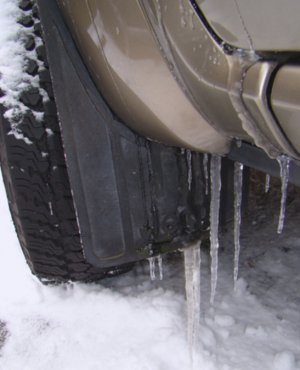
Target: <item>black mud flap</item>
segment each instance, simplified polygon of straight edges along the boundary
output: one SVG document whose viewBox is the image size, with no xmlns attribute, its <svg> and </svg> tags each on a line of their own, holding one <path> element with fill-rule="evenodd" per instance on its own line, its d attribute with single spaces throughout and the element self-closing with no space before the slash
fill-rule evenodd
<svg viewBox="0 0 300 370">
<path fill-rule="evenodd" d="M 119 265 L 173 250 L 186 245 L 198 239 L 207 228 L 208 210 L 208 197 L 205 193 L 205 182 L 202 155 L 152 142 L 134 133 L 116 118 L 97 90 L 76 48 L 55 1 L 38 0 L 40 15 L 61 128 L 68 169 L 83 247 L 87 261 L 96 266 L 102 268 Z"/>
</svg>

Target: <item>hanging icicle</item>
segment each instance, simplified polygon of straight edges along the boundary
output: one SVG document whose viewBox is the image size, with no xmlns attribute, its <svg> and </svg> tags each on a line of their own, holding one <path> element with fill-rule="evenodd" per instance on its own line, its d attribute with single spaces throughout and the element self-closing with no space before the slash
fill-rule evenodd
<svg viewBox="0 0 300 370">
<path fill-rule="evenodd" d="M 188 338 L 189 348 L 192 361 L 193 359 L 193 354 L 196 351 L 199 338 L 200 328 L 200 283 L 201 261 L 200 242 L 188 248 L 184 249 L 184 256 L 185 278 L 185 284 L 187 303 Z"/>
<path fill-rule="evenodd" d="M 234 253 L 234 288 L 236 288 L 236 284 L 238 276 L 239 263 L 240 247 L 240 237 L 241 215 L 242 192 L 243 180 L 243 164 L 239 163 L 240 162 L 235 162 L 234 167 L 234 246 L 235 250 Z"/>
<path fill-rule="evenodd" d="M 219 216 L 220 202 L 221 180 L 221 157 L 216 155 L 212 155 L 210 165 L 211 192 L 210 213 L 210 244 L 211 266 L 211 294 L 210 301 L 213 305 L 215 296 L 217 283 L 218 273 L 218 259 L 219 239 L 218 235 L 219 231 Z"/>
<path fill-rule="evenodd" d="M 285 219 L 286 201 L 289 176 L 290 158 L 284 155 L 282 155 L 277 158 L 280 167 L 281 187 L 281 199 L 280 212 L 278 225 L 277 232 L 278 234 L 282 233 L 282 232 L 284 225 Z"/>
<path fill-rule="evenodd" d="M 159 280 L 163 280 L 163 264 L 162 255 L 158 255 L 160 256 L 157 256 L 157 261 L 159 273 Z"/>
<path fill-rule="evenodd" d="M 192 154 L 191 150 L 186 149 L 186 155 L 188 170 L 188 187 L 189 191 L 191 191 L 192 181 Z"/>
<path fill-rule="evenodd" d="M 241 148 L 242 144 L 242 140 L 238 139 L 236 139 L 236 146 L 239 148 Z"/>
<path fill-rule="evenodd" d="M 150 274 L 150 278 L 153 282 L 156 278 L 155 269 L 155 257 L 151 257 L 149 259 L 148 257 L 149 264 Z"/>
<path fill-rule="evenodd" d="M 208 192 L 208 155 L 209 154 L 205 153 L 203 155 L 203 166 L 204 170 L 205 184 L 205 193 L 207 196 Z"/>
<path fill-rule="evenodd" d="M 163 265 L 162 256 L 160 255 L 157 256 L 148 258 L 149 264 L 150 275 L 150 279 L 153 281 L 156 280 L 156 264 L 158 267 L 158 272 L 159 280 L 163 280 Z"/>
<path fill-rule="evenodd" d="M 265 181 L 265 193 L 268 193 L 270 188 L 270 175 L 268 174 L 266 174 Z"/>
</svg>

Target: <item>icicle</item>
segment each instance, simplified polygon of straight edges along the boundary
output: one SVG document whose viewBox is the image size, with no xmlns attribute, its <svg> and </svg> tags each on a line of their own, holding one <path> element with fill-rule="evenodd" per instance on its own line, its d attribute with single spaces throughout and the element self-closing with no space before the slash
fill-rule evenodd
<svg viewBox="0 0 300 370">
<path fill-rule="evenodd" d="M 239 148 L 241 148 L 242 144 L 242 140 L 238 139 L 236 141 L 236 146 Z"/>
<path fill-rule="evenodd" d="M 234 257 L 234 285 L 235 289 L 238 276 L 239 263 L 240 247 L 240 236 L 241 214 L 242 193 L 243 177 L 243 164 L 235 162 L 234 167 L 234 244 L 235 248 Z"/>
<path fill-rule="evenodd" d="M 203 166 L 204 170 L 205 184 L 205 193 L 207 196 L 208 192 L 208 155 L 209 154 L 205 153 L 203 155 Z"/>
<path fill-rule="evenodd" d="M 270 175 L 268 174 L 266 174 L 265 183 L 265 193 L 268 193 L 270 188 Z"/>
<path fill-rule="evenodd" d="M 200 327 L 200 273 L 201 261 L 200 246 L 200 242 L 186 249 L 185 248 L 184 253 L 185 280 L 186 298 L 187 298 L 188 340 L 191 358 L 193 360 L 193 354 L 196 351 L 199 337 Z"/>
<path fill-rule="evenodd" d="M 186 155 L 188 168 L 188 187 L 189 191 L 191 190 L 192 180 L 192 155 L 191 151 L 187 149 L 186 151 Z"/>
<path fill-rule="evenodd" d="M 157 261 L 159 272 L 159 279 L 162 280 L 163 280 L 163 265 L 162 256 L 160 255 L 158 256 L 157 257 Z"/>
<path fill-rule="evenodd" d="M 155 257 L 150 257 L 149 259 L 148 257 L 150 272 L 150 278 L 153 282 L 156 278 L 155 269 Z"/>
<path fill-rule="evenodd" d="M 282 232 L 284 225 L 285 218 L 286 202 L 287 192 L 289 177 L 289 172 L 290 158 L 284 155 L 282 155 L 277 158 L 277 160 L 280 166 L 281 188 L 281 202 L 279 219 L 277 231 L 278 234 L 282 233 Z"/>
<path fill-rule="evenodd" d="M 218 236 L 219 226 L 219 217 L 220 201 L 221 179 L 221 157 L 216 155 L 212 155 L 211 158 L 210 170 L 211 188 L 210 216 L 210 244 L 211 266 L 211 294 L 210 301 L 213 305 L 215 296 L 217 283 L 218 271 L 218 258 L 219 240 Z"/>
<path fill-rule="evenodd" d="M 158 267 L 159 276 L 159 280 L 163 280 L 163 268 L 162 257 L 160 254 L 159 256 L 153 257 L 148 258 L 149 264 L 150 274 L 150 278 L 152 281 L 156 280 L 156 263 Z"/>
</svg>

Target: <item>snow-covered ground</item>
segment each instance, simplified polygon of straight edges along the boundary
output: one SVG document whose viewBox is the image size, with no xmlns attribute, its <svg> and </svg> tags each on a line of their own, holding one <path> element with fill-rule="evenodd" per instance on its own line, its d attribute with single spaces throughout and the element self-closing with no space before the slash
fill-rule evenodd
<svg viewBox="0 0 300 370">
<path fill-rule="evenodd" d="M 240 276 L 235 291 L 233 287 L 233 232 L 230 224 L 227 232 L 220 240 L 218 282 L 214 305 L 210 305 L 210 258 L 207 246 L 203 245 L 201 251 L 201 319 L 199 331 L 199 338 L 192 364 L 188 346 L 187 323 L 183 259 L 180 253 L 163 257 L 164 280 L 152 282 L 149 277 L 149 267 L 147 263 L 138 264 L 134 270 L 123 276 L 104 280 L 98 285 L 69 284 L 58 287 L 43 286 L 31 275 L 22 255 L 10 217 L 3 185 L 0 179 L 0 370 L 120 370 L 186 370 L 190 369 L 217 370 L 300 370 L 300 201 L 289 202 L 287 210 L 287 221 L 282 235 L 276 235 L 278 213 L 262 208 L 242 223 L 241 236 Z M 0 0 L 0 73 L 13 73 L 7 80 L 2 80 L 1 87 L 6 93 L 18 84 L 18 76 L 13 74 L 22 64 L 22 57 L 18 53 L 18 40 L 11 36 L 15 29 L 13 22 L 16 0 Z M 8 103 L 14 106 L 14 96 L 10 95 Z"/>
<path fill-rule="evenodd" d="M 135 270 L 118 278 L 108 279 L 97 285 L 72 284 L 59 287 L 44 287 L 31 275 L 20 250 L 7 207 L 5 195 L 1 181 L 0 196 L 0 331 L 0 370 L 74 370 L 78 369 L 133 370 L 179 370 L 192 369 L 187 342 L 187 323 L 184 284 L 183 261 L 180 254 L 164 258 L 164 281 L 150 282 L 149 269 L 147 264 L 138 265 Z M 240 274 L 236 291 L 233 290 L 232 262 L 233 258 L 232 232 L 228 232 L 221 240 L 219 275 L 216 297 L 214 307 L 209 304 L 210 295 L 209 252 L 202 248 L 200 341 L 194 359 L 194 368 L 205 370 L 300 370 L 300 256 L 299 219 L 295 218 L 299 202 L 292 207 L 284 232 L 279 238 L 276 234 L 276 219 L 265 220 L 261 217 L 253 223 L 242 228 Z"/>
</svg>

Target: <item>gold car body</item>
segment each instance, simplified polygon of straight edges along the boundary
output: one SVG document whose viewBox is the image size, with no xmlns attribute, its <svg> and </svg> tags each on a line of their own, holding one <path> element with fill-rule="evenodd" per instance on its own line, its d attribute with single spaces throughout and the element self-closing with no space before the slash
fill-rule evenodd
<svg viewBox="0 0 300 370">
<path fill-rule="evenodd" d="M 221 13 L 223 8 L 217 0 L 212 2 L 183 0 L 80 0 L 58 0 L 66 21 L 96 85 L 116 115 L 131 128 L 146 137 L 159 142 L 203 152 L 227 154 L 233 139 L 243 140 L 263 148 L 273 159 L 283 154 L 299 159 L 300 147 L 299 122 L 299 89 L 292 89 L 293 82 L 300 79 L 299 67 L 290 67 L 289 60 L 279 63 L 269 49 L 264 44 L 255 29 L 253 13 L 244 1 L 231 1 L 223 14 L 227 15 L 221 24 Z M 286 52 L 286 48 L 298 46 L 293 41 L 284 43 L 282 36 L 278 41 L 277 53 Z M 290 1 L 295 8 L 299 7 L 295 1 Z M 276 16 L 275 10 L 269 16 Z M 204 18 L 204 11 L 209 18 Z M 274 42 L 270 47 L 275 48 Z"/>
</svg>

